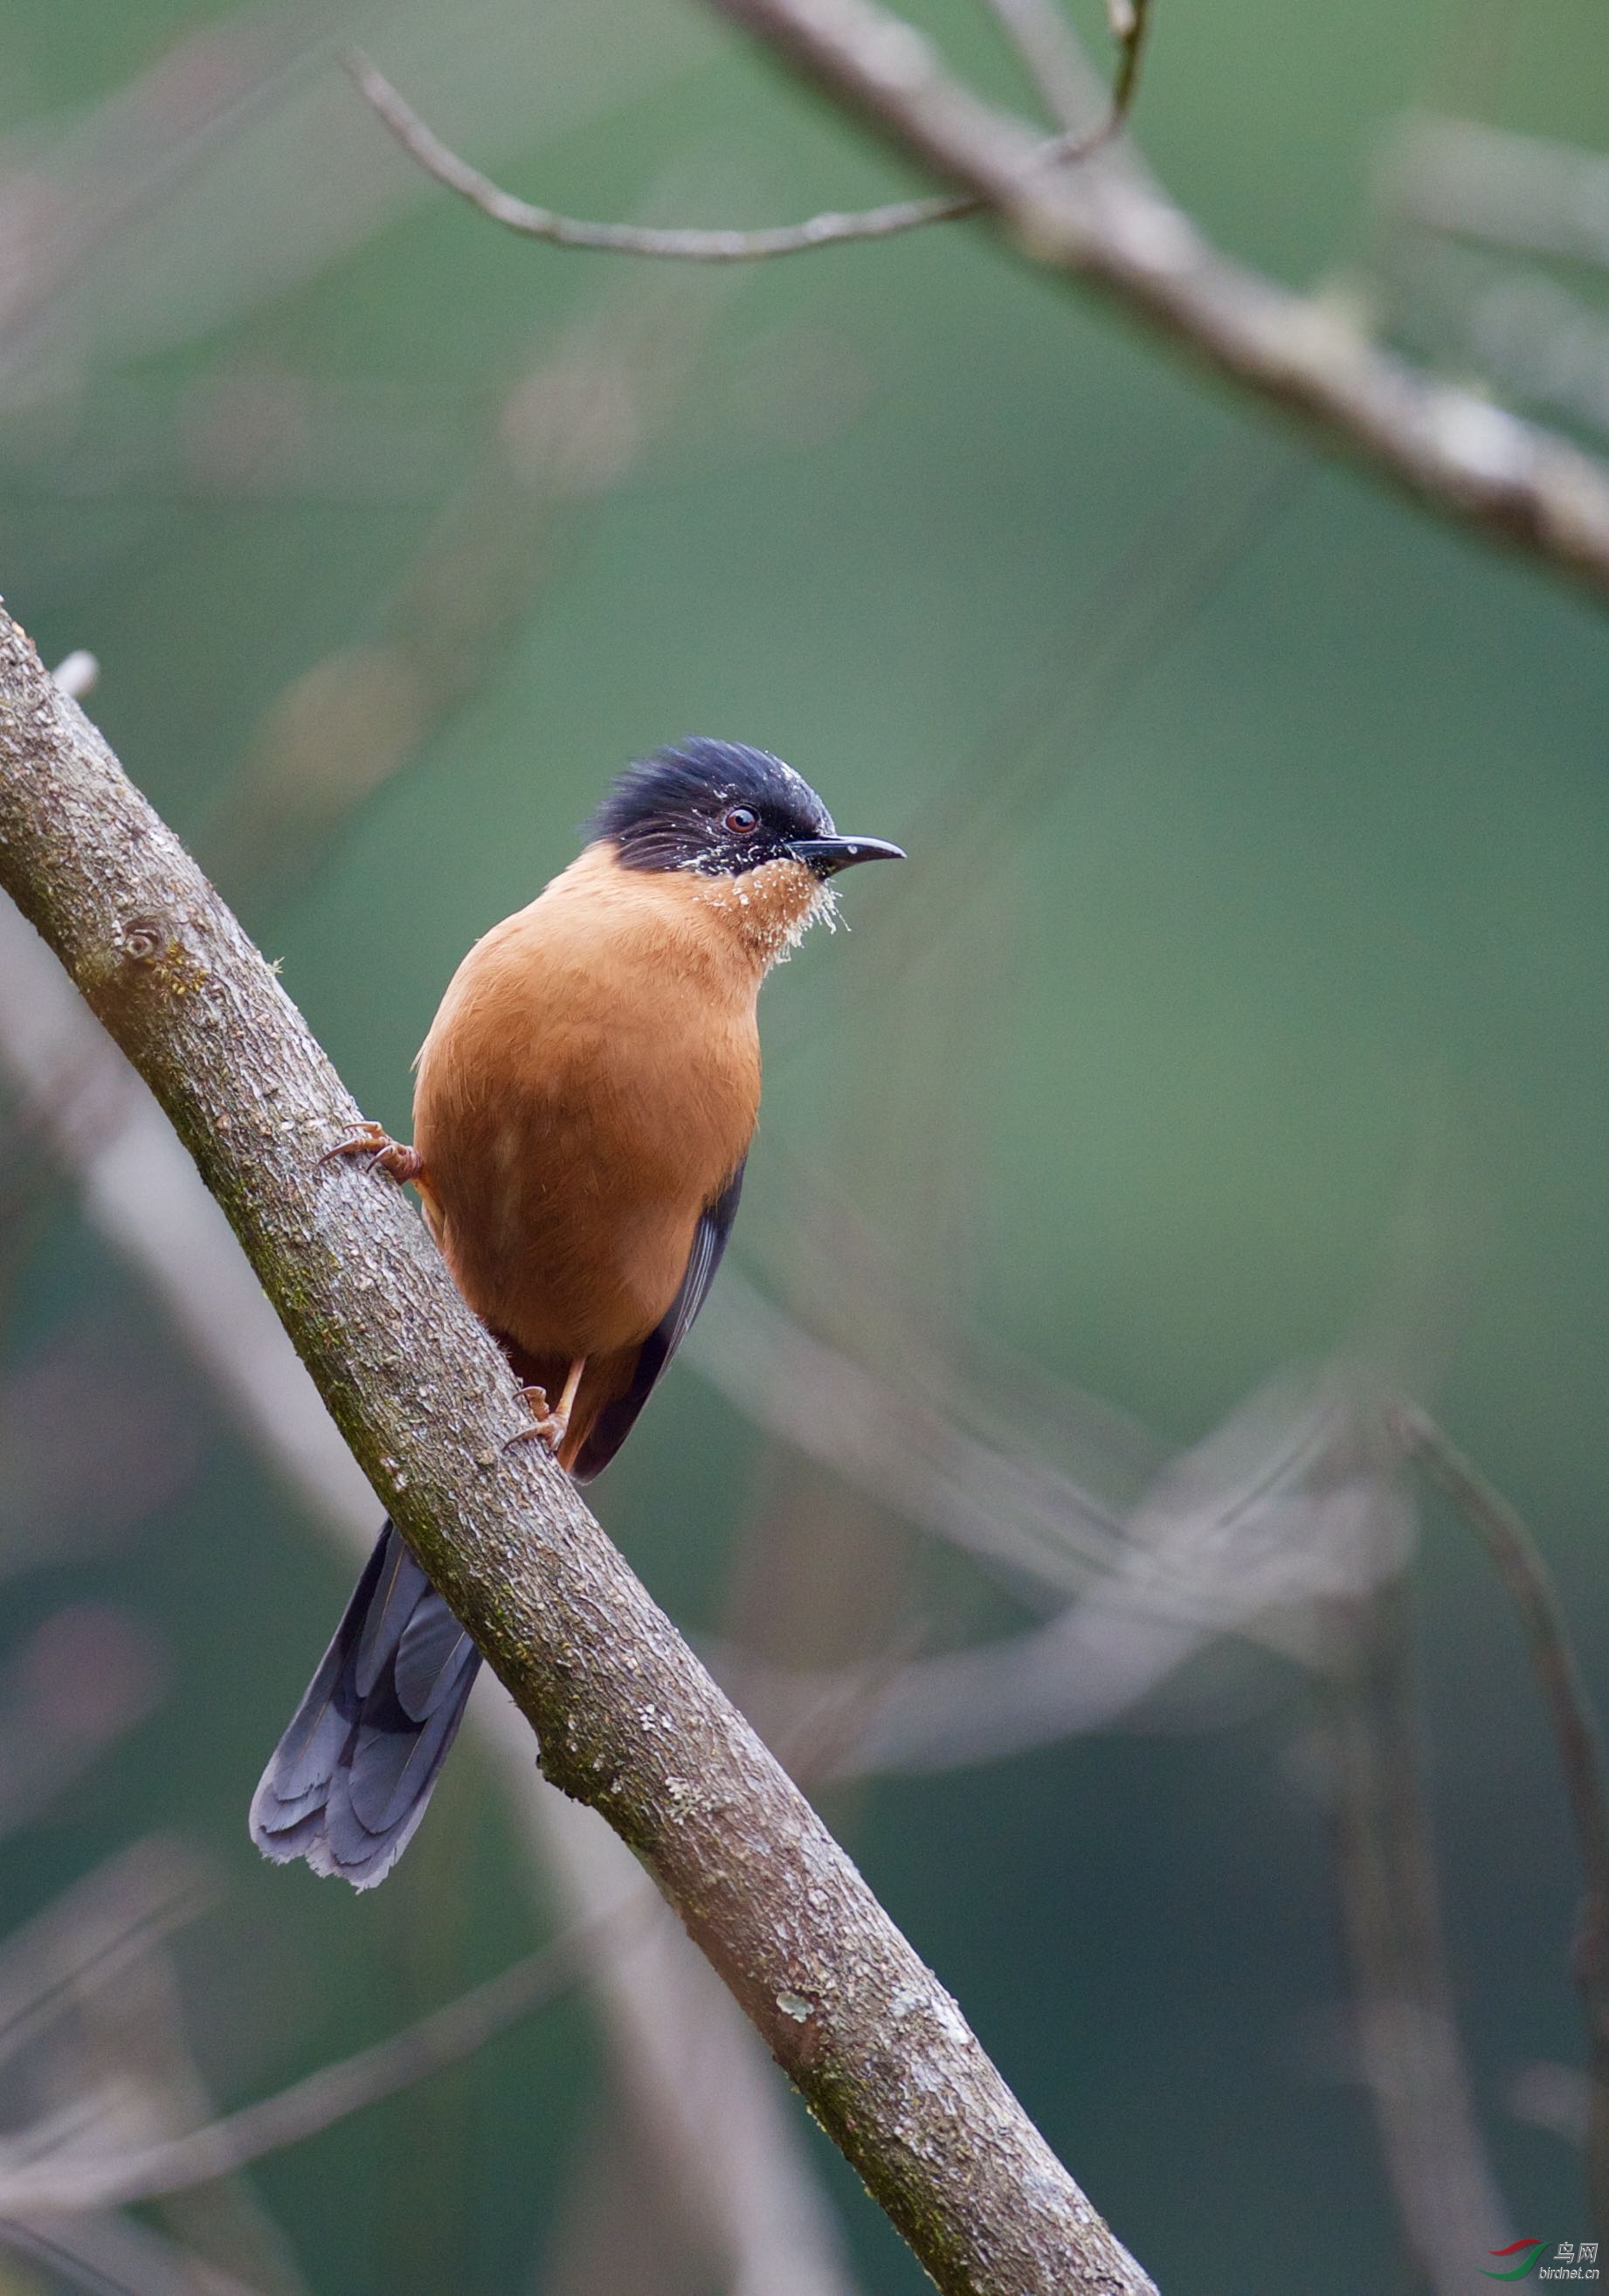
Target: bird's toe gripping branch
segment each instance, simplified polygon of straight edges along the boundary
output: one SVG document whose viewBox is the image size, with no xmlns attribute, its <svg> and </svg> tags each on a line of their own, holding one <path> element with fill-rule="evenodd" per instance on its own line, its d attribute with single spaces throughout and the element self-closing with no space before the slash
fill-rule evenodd
<svg viewBox="0 0 1609 2296">
<path fill-rule="evenodd" d="M 378 1123 L 365 1120 L 348 1138 L 325 1152 L 319 1160 L 321 1165 L 341 1158 L 362 1156 L 367 1158 L 370 1168 L 382 1171 L 400 1185 L 421 1180 L 424 1173 L 423 1160 L 416 1148 L 394 1141 Z"/>
<path fill-rule="evenodd" d="M 546 1391 L 541 1385 L 527 1385 L 521 1390 L 532 1412 L 532 1424 L 519 1431 L 504 1444 L 505 1451 L 527 1441 L 539 1440 L 556 1456 L 567 1432 L 577 1392 L 585 1366 L 586 1358 L 579 1358 L 571 1365 L 564 1389 L 556 1406 L 550 1406 Z"/>
</svg>

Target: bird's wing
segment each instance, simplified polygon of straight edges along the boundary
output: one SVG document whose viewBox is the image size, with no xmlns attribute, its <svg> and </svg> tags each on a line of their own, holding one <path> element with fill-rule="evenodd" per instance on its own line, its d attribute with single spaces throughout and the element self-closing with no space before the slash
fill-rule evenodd
<svg viewBox="0 0 1609 2296">
<path fill-rule="evenodd" d="M 627 1390 L 604 1406 L 591 1426 L 570 1471 L 576 1481 L 587 1481 L 607 1465 L 626 1438 L 647 1398 L 699 1313 L 723 1256 L 741 1196 L 744 1168 L 741 1164 L 719 1196 L 702 1214 L 695 1229 L 687 1267 L 677 1294 L 661 1322 L 641 1346 Z"/>
</svg>

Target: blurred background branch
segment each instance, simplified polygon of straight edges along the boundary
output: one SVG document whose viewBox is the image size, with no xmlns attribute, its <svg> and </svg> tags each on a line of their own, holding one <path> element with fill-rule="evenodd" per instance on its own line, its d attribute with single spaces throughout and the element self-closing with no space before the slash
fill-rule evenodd
<svg viewBox="0 0 1609 2296">
<path fill-rule="evenodd" d="M 1601 1727 L 1560 1599 L 1541 1552 L 1516 1509 L 1459 1453 L 1425 1413 L 1405 1406 L 1396 1414 L 1403 1441 L 1486 1546 L 1520 1624 L 1550 1730 L 1574 1830 L 1583 1889 L 1571 1958 L 1587 2025 L 1590 2107 L 1585 2134 L 1588 2191 L 1594 2226 L 1609 2240 L 1609 1790 Z"/>
<path fill-rule="evenodd" d="M 1332 1767 L 1332 1818 L 1340 1909 L 1352 1977 L 1353 2035 L 1414 2276 L 1437 2292 L 1467 2289 L 1472 2253 L 1492 2254 L 1515 2237 L 1479 2130 L 1472 2079 L 1465 2061 L 1449 1972 L 1431 1822 L 1422 1786 L 1420 1732 L 1406 1592 L 1400 1584 L 1363 1603 L 1334 1605 L 1327 1739 Z"/>
</svg>

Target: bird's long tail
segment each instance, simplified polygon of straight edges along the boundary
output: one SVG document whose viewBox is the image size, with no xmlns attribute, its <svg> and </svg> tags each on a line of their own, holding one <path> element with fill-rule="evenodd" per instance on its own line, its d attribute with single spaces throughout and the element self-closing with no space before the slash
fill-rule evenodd
<svg viewBox="0 0 1609 2296">
<path fill-rule="evenodd" d="M 388 1873 L 415 1833 L 461 1719 L 480 1660 L 474 1645 L 388 1521 L 332 1643 L 267 1767 L 250 1806 L 250 1833 L 265 1857 L 280 1863 L 304 1857 L 316 1874 L 341 1876 L 359 1890 L 374 1886 Z"/>
</svg>

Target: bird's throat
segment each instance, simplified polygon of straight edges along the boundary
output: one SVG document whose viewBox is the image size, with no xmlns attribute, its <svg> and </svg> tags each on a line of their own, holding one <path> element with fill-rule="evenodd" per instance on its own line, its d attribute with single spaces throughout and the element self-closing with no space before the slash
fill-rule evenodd
<svg viewBox="0 0 1609 2296">
<path fill-rule="evenodd" d="M 693 900 L 709 911 L 714 922 L 763 974 L 791 953 L 814 922 L 831 919 L 835 909 L 831 888 L 800 862 L 782 857 L 736 876 L 690 876 Z"/>
</svg>

